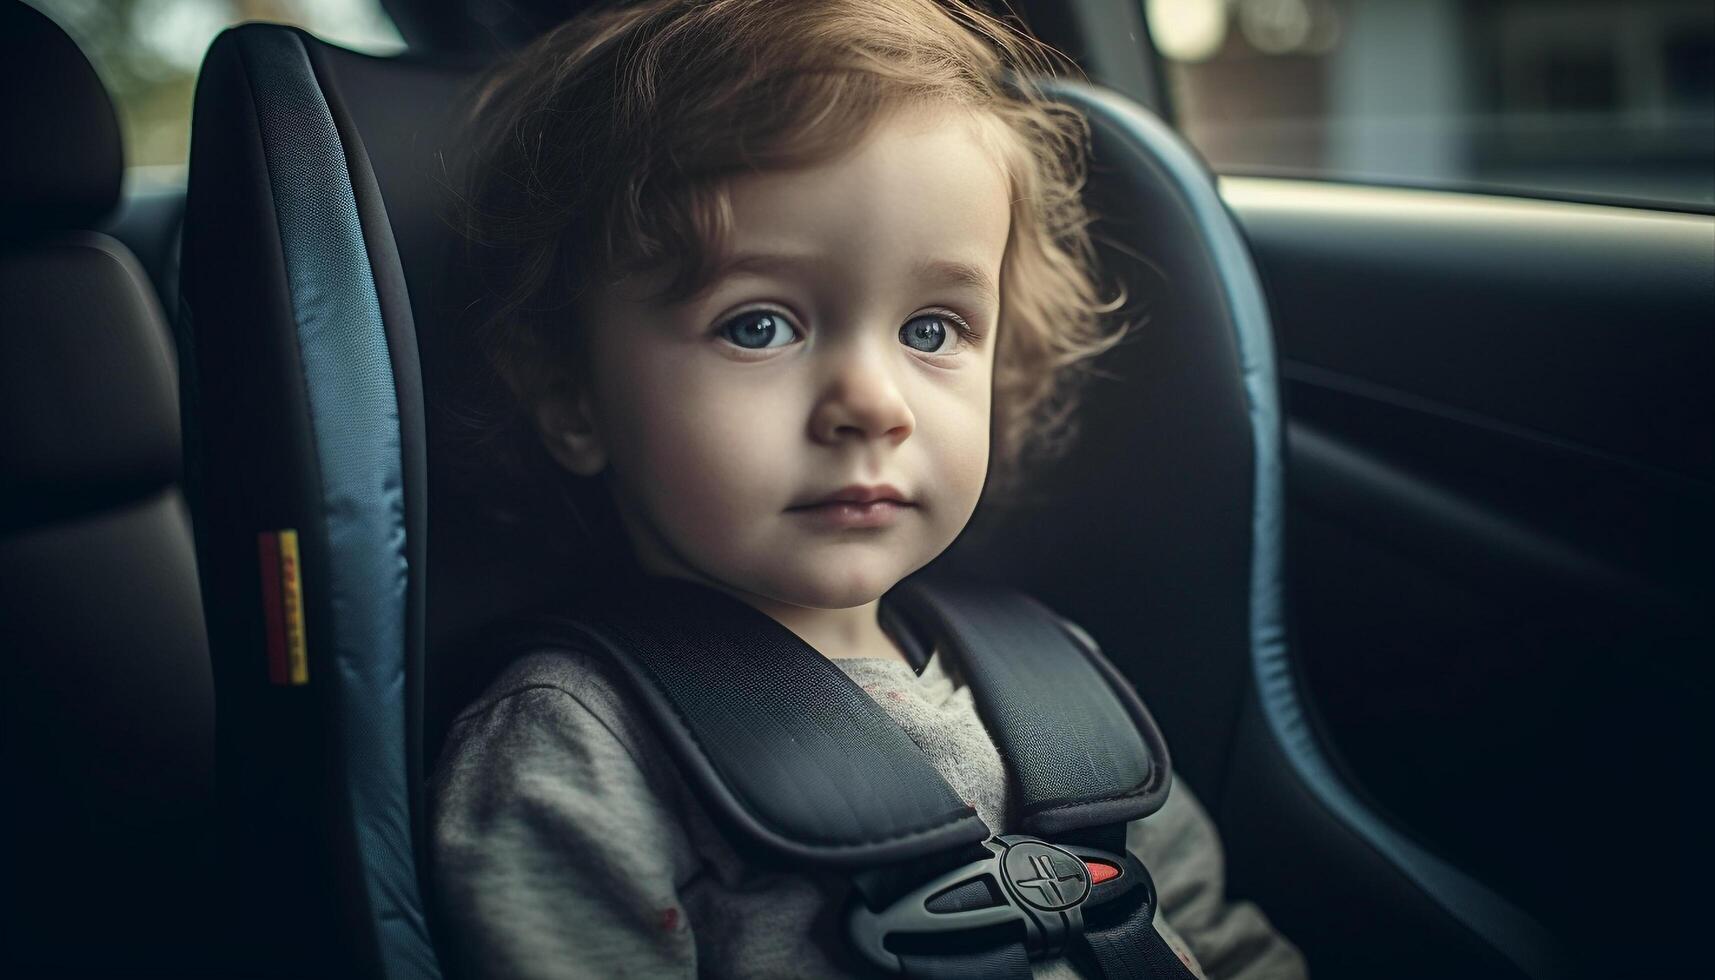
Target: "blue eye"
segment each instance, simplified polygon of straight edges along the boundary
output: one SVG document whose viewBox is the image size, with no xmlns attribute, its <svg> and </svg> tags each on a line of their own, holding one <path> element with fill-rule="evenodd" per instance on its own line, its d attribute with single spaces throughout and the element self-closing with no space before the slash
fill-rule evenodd
<svg viewBox="0 0 1715 980">
<path fill-rule="evenodd" d="M 726 322 L 721 328 L 721 335 L 741 348 L 756 350 L 782 346 L 789 344 L 796 333 L 789 323 L 780 313 L 766 310 L 757 310 L 743 313 Z"/>
<path fill-rule="evenodd" d="M 717 332 L 729 343 L 746 350 L 763 350 L 788 346 L 796 340 L 799 333 L 787 316 L 775 310 L 760 309 L 741 313 L 724 322 Z M 947 312 L 933 312 L 912 317 L 900 330 L 899 339 L 914 349 L 924 353 L 941 354 L 952 353 L 953 344 L 948 343 L 950 336 L 955 342 L 959 337 L 975 343 L 979 335 L 955 314 Z"/>
<path fill-rule="evenodd" d="M 950 334 L 948 326 L 951 321 L 947 315 L 938 313 L 916 316 L 909 321 L 900 329 L 900 339 L 913 348 L 926 353 L 943 353 L 941 346 Z"/>
</svg>

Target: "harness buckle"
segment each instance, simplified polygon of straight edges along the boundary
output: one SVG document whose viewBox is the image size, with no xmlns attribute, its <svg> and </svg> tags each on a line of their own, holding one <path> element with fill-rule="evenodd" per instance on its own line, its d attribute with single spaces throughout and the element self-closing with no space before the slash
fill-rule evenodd
<svg viewBox="0 0 1715 980">
<path fill-rule="evenodd" d="M 1022 927 L 1025 949 L 1031 961 L 1056 957 L 1084 934 L 1084 912 L 1141 886 L 1149 890 L 1148 905 L 1154 907 L 1154 886 L 1142 864 L 1126 850 L 1119 853 L 1084 846 L 1051 844 L 1026 835 L 996 835 L 981 843 L 989 854 L 910 889 L 881 911 L 873 911 L 859 898 L 853 902 L 847 928 L 855 949 L 869 961 L 889 972 L 904 972 L 896 947 L 889 940 L 931 940 L 931 945 L 915 944 L 931 953 L 933 937 L 947 937 L 1016 924 Z"/>
</svg>

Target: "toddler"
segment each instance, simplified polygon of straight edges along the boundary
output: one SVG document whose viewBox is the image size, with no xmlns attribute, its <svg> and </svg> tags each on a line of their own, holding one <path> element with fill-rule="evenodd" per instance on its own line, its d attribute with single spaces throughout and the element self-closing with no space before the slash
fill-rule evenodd
<svg viewBox="0 0 1715 980">
<path fill-rule="evenodd" d="M 991 828 L 1009 827 L 1007 773 L 948 652 L 935 649 L 918 672 L 879 612 L 883 595 L 954 542 L 985 492 L 1002 493 L 1053 448 L 1073 405 L 1069 373 L 1119 340 L 1105 323 L 1079 196 L 1086 131 L 1075 111 L 1045 101 L 1026 80 L 1049 71 L 1053 52 L 962 0 L 651 0 L 587 13 L 549 33 L 491 76 L 478 97 L 469 195 L 470 236 L 488 288 L 479 335 L 493 366 L 531 423 L 541 452 L 601 500 L 636 572 L 700 582 L 766 613 L 835 663 L 887 711 Z M 455 722 L 432 782 L 435 896 L 462 974 L 527 977 L 839 977 L 856 971 L 833 926 L 850 886 L 841 876 L 750 867 L 686 785 L 621 678 L 595 655 L 539 652 L 514 663 Z M 1303 977 L 1302 959 L 1253 905 L 1224 901 L 1220 847 L 1209 819 L 1182 783 L 1157 815 L 1131 825 L 1128 843 L 1156 877 L 1159 932 L 1199 977 Z M 1033 964 L 1037 976 L 1080 976 L 1067 960 Z"/>
</svg>

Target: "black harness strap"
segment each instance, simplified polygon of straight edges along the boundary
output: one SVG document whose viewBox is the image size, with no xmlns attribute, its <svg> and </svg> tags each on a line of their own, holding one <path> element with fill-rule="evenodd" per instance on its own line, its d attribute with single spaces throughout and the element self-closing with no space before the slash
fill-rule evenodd
<svg viewBox="0 0 1715 980">
<path fill-rule="evenodd" d="M 914 618 L 924 622 L 952 648 L 971 686 L 980 712 L 1018 784 L 1017 806 L 1024 833 L 1057 839 L 1070 831 L 1139 819 L 1158 810 L 1167 797 L 1171 772 L 1167 746 L 1147 709 L 1116 671 L 1058 617 L 1029 596 L 1010 589 L 979 583 L 909 580 L 888 594 Z"/>
<path fill-rule="evenodd" d="M 1186 979 L 1192 976 L 1153 929 L 1155 894 L 1146 869 L 1124 847 L 1126 822 L 1155 812 L 1167 796 L 1170 769 L 1165 741 L 1134 692 L 1081 633 L 1027 596 L 1000 587 L 908 579 L 882 598 L 881 622 L 919 669 L 937 641 L 961 664 L 978 709 L 1015 778 L 1023 836 L 994 836 L 971 806 L 960 800 L 898 724 L 840 669 L 775 619 L 718 590 L 678 579 L 646 576 L 585 596 L 566 612 L 525 621 L 513 639 L 521 650 L 573 647 L 605 655 L 626 674 L 689 782 L 753 859 L 851 874 L 855 896 L 848 920 L 852 945 L 872 964 L 924 980 L 1029 980 L 1031 957 L 1089 954 L 1105 976 Z"/>
<path fill-rule="evenodd" d="M 1195 975 L 1173 951 L 1153 925 L 1151 918 L 1140 914 L 1122 918 L 1114 927 L 1095 931 L 1087 926 L 1083 937 L 1106 980 L 1195 980 Z"/>
<path fill-rule="evenodd" d="M 849 870 L 914 860 L 976 844 L 990 833 L 974 809 L 957 796 L 894 720 L 834 664 L 773 618 L 717 590 L 677 579 L 650 577 L 584 597 L 569 615 L 541 616 L 525 624 L 516 639 L 521 648 L 576 647 L 604 654 L 629 677 L 690 783 L 756 858 Z"/>
</svg>

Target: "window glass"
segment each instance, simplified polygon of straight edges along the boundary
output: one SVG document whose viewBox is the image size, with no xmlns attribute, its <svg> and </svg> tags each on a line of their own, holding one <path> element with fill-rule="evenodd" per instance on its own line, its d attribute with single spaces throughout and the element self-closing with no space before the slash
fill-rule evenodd
<svg viewBox="0 0 1715 980">
<path fill-rule="evenodd" d="M 1715 3 L 1710 0 L 1144 0 L 1150 30 L 1163 61 L 1173 112 L 1185 134 L 1221 172 L 1315 176 L 1404 184 L 1506 190 L 1588 199 L 1615 199 L 1707 208 L 1715 204 Z"/>
<path fill-rule="evenodd" d="M 374 53 L 393 53 L 405 46 L 377 0 L 27 0 L 67 31 L 94 65 L 113 98 L 120 118 L 127 165 L 169 180 L 180 177 L 188 160 L 190 119 L 196 71 L 213 37 L 226 27 L 246 21 L 264 21 L 296 25 L 341 46 Z"/>
</svg>

